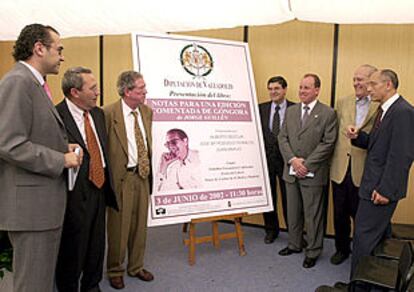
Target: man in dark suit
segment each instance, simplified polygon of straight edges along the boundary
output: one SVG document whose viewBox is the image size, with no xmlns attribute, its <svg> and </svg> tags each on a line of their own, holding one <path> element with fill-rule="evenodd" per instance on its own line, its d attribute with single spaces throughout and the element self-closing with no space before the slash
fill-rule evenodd
<svg viewBox="0 0 414 292">
<path fill-rule="evenodd" d="M 56 282 L 59 291 L 77 292 L 79 288 L 79 280 L 82 272 L 81 291 L 100 291 L 99 283 L 102 278 L 105 243 L 105 207 L 107 206 L 117 209 L 116 199 L 112 189 L 111 176 L 109 170 L 109 163 L 107 157 L 107 137 L 103 110 L 95 106 L 99 93 L 99 89 L 91 70 L 83 67 L 76 67 L 66 70 L 62 82 L 62 89 L 66 98 L 56 107 L 65 125 L 70 143 L 78 143 L 84 152 L 83 163 L 79 170 L 73 190 L 69 190 L 67 197 L 67 207 L 64 221 L 56 274 Z"/>
<path fill-rule="evenodd" d="M 273 243 L 278 236 L 279 232 L 279 223 L 277 209 L 277 198 L 276 177 L 279 183 L 279 187 L 281 194 L 284 219 L 287 227 L 287 214 L 286 191 L 285 183 L 282 178 L 284 162 L 278 146 L 277 136 L 284 120 L 287 107 L 295 104 L 285 99 L 287 91 L 287 81 L 281 76 L 270 77 L 267 83 L 267 88 L 269 93 L 270 101 L 259 105 L 259 109 L 266 154 L 267 164 L 269 175 L 273 205 L 274 210 L 269 212 L 263 213 L 266 235 L 264 240 L 266 244 Z"/>
<path fill-rule="evenodd" d="M 54 274 L 66 202 L 66 188 L 64 176 L 64 168 L 77 167 L 81 163 L 82 153 L 78 156 L 73 151 L 79 145 L 69 145 L 64 125 L 45 88 L 45 77 L 49 74 L 58 74 L 60 64 L 64 59 L 62 52 L 63 48 L 58 32 L 51 27 L 38 24 L 34 24 L 24 27 L 15 43 L 13 55 L 17 63 L 11 71 L 6 74 L 0 83 L 0 115 L 2 119 L 0 126 L 0 184 L 2 189 L 0 193 L 0 229 L 8 231 L 14 252 L 13 263 L 14 291 L 41 291 L 49 292 L 53 291 Z"/>
<path fill-rule="evenodd" d="M 337 135 L 337 122 L 336 115 L 333 109 L 317 101 L 320 89 L 320 78 L 314 74 L 306 74 L 300 83 L 299 96 L 301 103 L 292 106 L 287 109 L 285 120 L 278 138 L 280 151 L 285 162 L 283 177 L 286 183 L 287 194 L 289 245 L 278 253 L 285 256 L 301 252 L 303 244 L 303 228 L 305 223 L 308 243 L 305 251 L 304 268 L 310 268 L 314 266 L 322 250 L 324 230 L 323 218 L 324 186 L 328 183 L 329 161 L 334 148 Z"/>
<path fill-rule="evenodd" d="M 412 132 L 414 125 L 414 108 L 401 96 L 397 92 L 399 82 L 397 74 L 393 70 L 386 69 L 371 74 L 368 90 L 372 100 L 380 103 L 373 128 L 369 134 L 359 130 L 354 126 L 348 127 L 348 137 L 352 139 L 352 145 L 367 149 L 367 154 L 364 171 L 359 192 L 360 201 L 356 216 L 352 258 L 351 277 L 361 257 L 366 255 L 370 255 L 381 239 L 390 235 L 391 219 L 396 208 L 398 201 L 406 196 L 408 176 L 411 165 L 414 158 L 414 136 Z"/>
<path fill-rule="evenodd" d="M 330 176 L 332 182 L 334 215 L 335 241 L 336 252 L 330 259 L 332 264 L 337 265 L 342 263 L 348 258 L 351 251 L 351 217 L 354 221 L 358 205 L 359 199 L 358 192 L 363 172 L 364 164 L 366 156 L 366 150 L 352 146 L 350 140 L 346 137 L 347 127 L 351 124 L 355 124 L 361 131 L 370 131 L 373 125 L 378 103 L 372 102 L 367 89 L 369 81 L 370 75 L 377 70 L 375 67 L 366 64 L 358 67 L 354 73 L 353 82 L 355 93 L 346 97 L 339 99 L 336 105 L 336 109 L 339 126 L 339 133 L 331 163 Z"/>
</svg>

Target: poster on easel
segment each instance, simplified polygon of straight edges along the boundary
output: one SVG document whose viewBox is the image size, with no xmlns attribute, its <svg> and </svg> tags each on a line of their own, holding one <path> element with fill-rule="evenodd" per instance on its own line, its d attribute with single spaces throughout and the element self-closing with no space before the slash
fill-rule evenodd
<svg viewBox="0 0 414 292">
<path fill-rule="evenodd" d="M 246 43 L 213 39 L 183 36 L 144 34 L 132 34 L 132 42 L 134 69 L 143 74 L 147 90 L 147 103 L 153 111 L 152 138 L 152 161 L 153 183 L 148 220 L 149 226 L 154 226 L 188 222 L 192 219 L 245 212 L 252 214 L 265 212 L 273 209 L 253 75 L 248 46 Z"/>
</svg>

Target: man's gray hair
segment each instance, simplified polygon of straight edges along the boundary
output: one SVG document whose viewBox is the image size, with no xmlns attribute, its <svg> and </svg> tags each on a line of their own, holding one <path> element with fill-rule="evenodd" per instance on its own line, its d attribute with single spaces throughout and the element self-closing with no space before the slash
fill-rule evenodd
<svg viewBox="0 0 414 292">
<path fill-rule="evenodd" d="M 71 89 L 74 88 L 81 91 L 84 81 L 81 75 L 82 74 L 90 74 L 93 72 L 89 69 L 84 67 L 78 66 L 79 67 L 74 67 L 70 68 L 65 72 L 62 80 L 61 87 L 63 92 L 66 97 L 71 97 Z"/>
<path fill-rule="evenodd" d="M 125 91 L 126 89 L 131 90 L 135 88 L 135 81 L 139 79 L 143 79 L 143 75 L 136 71 L 131 71 L 133 70 L 129 71 L 126 71 L 121 73 L 118 78 L 117 83 L 117 88 L 118 94 L 122 97 L 124 97 Z"/>
</svg>

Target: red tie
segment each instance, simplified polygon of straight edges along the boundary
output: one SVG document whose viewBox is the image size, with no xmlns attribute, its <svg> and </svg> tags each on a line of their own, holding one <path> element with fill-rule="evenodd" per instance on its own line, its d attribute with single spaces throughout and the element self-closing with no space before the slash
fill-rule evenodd
<svg viewBox="0 0 414 292">
<path fill-rule="evenodd" d="M 46 93 L 50 99 L 51 100 L 53 99 L 52 96 L 50 89 L 47 83 L 45 82 L 44 81 L 43 87 Z"/>
<path fill-rule="evenodd" d="M 383 110 L 381 106 L 379 106 L 377 112 L 376 119 L 375 117 L 374 127 L 372 128 L 377 129 L 378 129 L 381 123 L 382 113 L 383 115 Z"/>
<path fill-rule="evenodd" d="M 101 155 L 98 143 L 95 135 L 92 128 L 89 119 L 88 111 L 84 111 L 84 120 L 86 139 L 88 151 L 90 156 L 89 169 L 89 179 L 99 190 L 103 186 L 105 179 L 104 173 L 104 169 L 102 163 Z"/>
</svg>

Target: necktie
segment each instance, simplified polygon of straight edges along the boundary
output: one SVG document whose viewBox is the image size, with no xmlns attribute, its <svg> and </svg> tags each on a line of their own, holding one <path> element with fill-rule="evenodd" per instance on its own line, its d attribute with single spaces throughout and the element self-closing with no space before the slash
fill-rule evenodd
<svg viewBox="0 0 414 292">
<path fill-rule="evenodd" d="M 90 157 L 89 166 L 89 179 L 97 188 L 101 188 L 103 185 L 105 180 L 104 169 L 102 163 L 101 155 L 99 147 L 97 140 L 90 123 L 89 116 L 87 110 L 84 113 L 84 122 L 86 138 L 87 145 L 88 151 Z"/>
<path fill-rule="evenodd" d="M 44 82 L 43 87 L 46 93 L 50 99 L 51 101 L 52 99 L 52 95 L 49 87 L 47 83 L 48 82 Z"/>
<path fill-rule="evenodd" d="M 275 137 L 277 137 L 278 134 L 280 129 L 280 119 L 279 112 L 280 108 L 278 104 L 275 108 L 274 116 L 273 117 L 272 128 L 272 132 Z"/>
<path fill-rule="evenodd" d="M 381 123 L 381 119 L 383 112 L 383 110 L 381 106 L 379 106 L 377 110 L 377 112 L 375 120 L 373 129 L 378 129 Z"/>
<path fill-rule="evenodd" d="M 146 149 L 142 133 L 139 126 L 137 112 L 135 111 L 130 112 L 133 114 L 134 118 L 134 124 L 135 138 L 137 146 L 138 158 L 138 171 L 139 175 L 143 178 L 145 178 L 149 175 L 150 165 L 148 153 L 147 149 Z"/>
<path fill-rule="evenodd" d="M 303 107 L 304 111 L 301 122 L 301 126 L 302 128 L 305 124 L 307 119 L 308 119 L 309 115 L 309 108 L 310 110 L 309 106 L 306 105 Z"/>
</svg>

